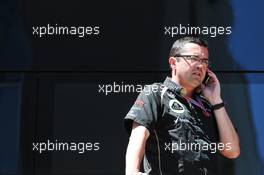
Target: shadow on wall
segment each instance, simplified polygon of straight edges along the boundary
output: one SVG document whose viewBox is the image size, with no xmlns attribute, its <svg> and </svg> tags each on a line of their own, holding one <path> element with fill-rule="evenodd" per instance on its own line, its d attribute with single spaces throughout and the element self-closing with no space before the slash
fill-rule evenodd
<svg viewBox="0 0 264 175">
<path fill-rule="evenodd" d="M 239 158 L 235 160 L 229 160 L 221 156 L 219 163 L 219 174 L 232 175 L 246 175 L 250 174 L 259 175 L 261 168 L 260 159 L 257 152 L 255 135 L 256 135 L 253 124 L 248 94 L 248 87 L 246 77 L 241 73 L 236 73 L 232 74 L 222 72 L 225 71 L 241 71 L 241 69 L 232 57 L 232 56 L 228 47 L 228 39 L 229 35 L 219 35 L 215 37 L 211 37 L 207 35 L 200 35 L 200 37 L 205 38 L 209 43 L 210 59 L 212 63 L 211 70 L 216 71 L 221 83 L 222 91 L 222 95 L 228 105 L 227 107 L 230 117 L 238 131 L 240 138 L 241 153 Z M 190 0 L 180 4 L 175 1 L 166 0 L 165 3 L 165 12 L 164 25 L 171 25 L 178 26 L 180 23 L 185 26 L 198 26 L 202 27 L 221 26 L 225 27 L 232 26 L 234 18 L 233 17 L 232 8 L 227 0 L 222 1 L 214 0 L 202 1 Z M 177 38 L 171 38 L 169 43 L 167 39 L 163 40 L 161 54 L 164 59 L 168 57 L 170 46 L 174 40 L 183 36 L 178 35 Z M 162 69 L 167 69 L 168 65 L 167 61 L 161 60 Z"/>
</svg>

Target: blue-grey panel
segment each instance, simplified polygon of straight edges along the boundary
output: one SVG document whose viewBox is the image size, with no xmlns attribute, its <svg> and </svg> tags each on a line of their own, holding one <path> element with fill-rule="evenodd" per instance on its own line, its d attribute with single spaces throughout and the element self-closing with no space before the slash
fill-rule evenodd
<svg viewBox="0 0 264 175">
<path fill-rule="evenodd" d="M 233 16 L 234 18 L 232 32 L 228 45 L 235 61 L 241 66 L 241 70 L 264 70 L 263 48 L 264 32 L 263 34 L 264 27 L 264 23 L 262 18 L 263 14 L 263 9 L 264 3 L 263 1 L 253 0 L 249 2 L 244 0 L 240 1 L 241 0 L 231 0 L 232 10 Z"/>
<path fill-rule="evenodd" d="M 19 153 L 19 133 L 20 111 L 20 85 L 13 83 L 9 84 L 0 84 L 0 137 L 1 141 L 0 148 L 0 174 L 13 174 L 17 173 L 18 169 Z"/>
</svg>

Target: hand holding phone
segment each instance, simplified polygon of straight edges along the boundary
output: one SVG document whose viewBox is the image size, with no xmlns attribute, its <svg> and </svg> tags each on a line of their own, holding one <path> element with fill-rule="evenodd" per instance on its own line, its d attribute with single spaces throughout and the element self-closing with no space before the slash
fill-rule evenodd
<svg viewBox="0 0 264 175">
<path fill-rule="evenodd" d="M 205 77 L 201 85 L 203 96 L 212 104 L 214 103 L 215 99 L 221 99 L 221 92 L 220 83 L 216 75 L 209 69 L 208 69 L 206 73 Z"/>
</svg>

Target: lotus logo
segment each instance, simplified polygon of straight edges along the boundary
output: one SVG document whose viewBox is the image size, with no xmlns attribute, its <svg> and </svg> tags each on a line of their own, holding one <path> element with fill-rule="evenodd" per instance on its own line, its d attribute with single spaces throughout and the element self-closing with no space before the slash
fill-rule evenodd
<svg viewBox="0 0 264 175">
<path fill-rule="evenodd" d="M 174 112 L 179 113 L 183 113 L 184 112 L 184 108 L 183 104 L 181 104 L 178 100 L 174 99 L 172 100 L 170 100 L 169 105 L 170 109 Z"/>
</svg>

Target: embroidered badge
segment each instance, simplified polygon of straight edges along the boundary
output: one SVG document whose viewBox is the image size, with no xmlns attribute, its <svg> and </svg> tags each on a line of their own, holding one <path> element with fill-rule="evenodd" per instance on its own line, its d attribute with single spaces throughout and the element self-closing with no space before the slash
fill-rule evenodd
<svg viewBox="0 0 264 175">
<path fill-rule="evenodd" d="M 174 100 L 170 100 L 169 105 L 170 108 L 173 112 L 178 113 L 183 113 L 185 111 L 184 108 L 183 104 L 178 101 L 177 99 L 172 99 Z"/>
</svg>

